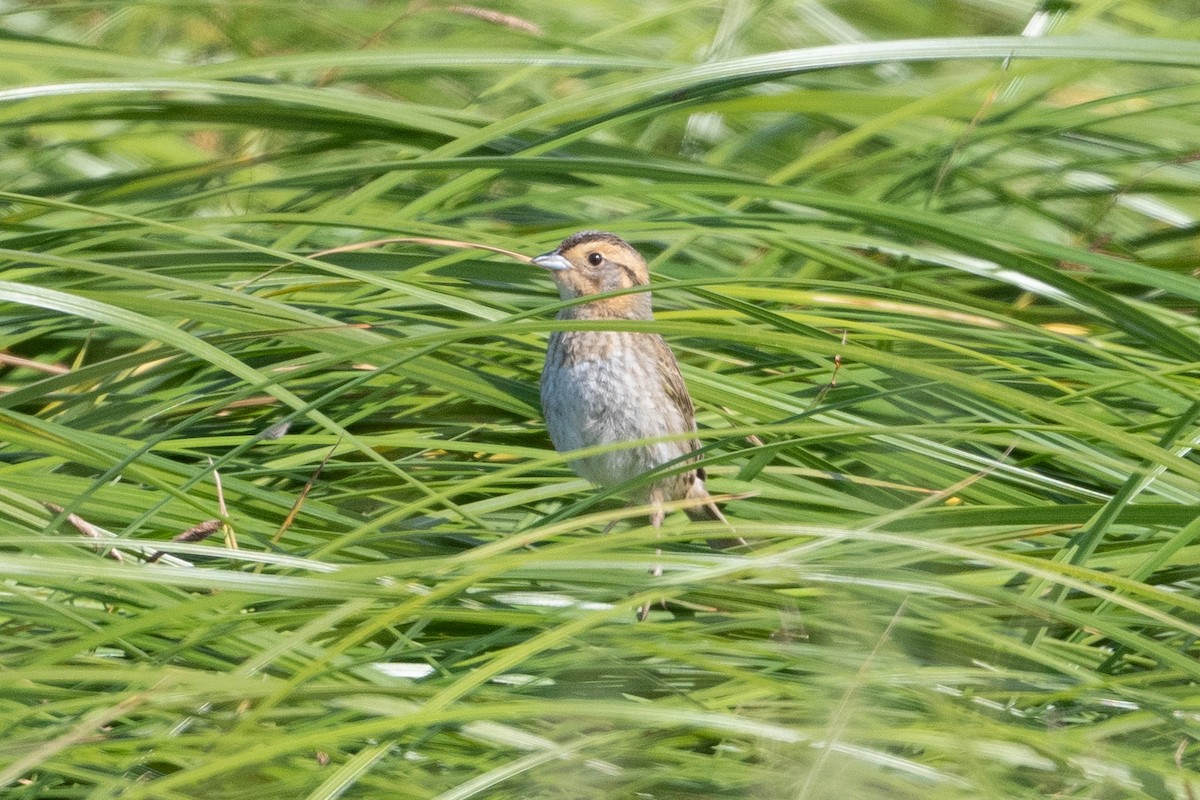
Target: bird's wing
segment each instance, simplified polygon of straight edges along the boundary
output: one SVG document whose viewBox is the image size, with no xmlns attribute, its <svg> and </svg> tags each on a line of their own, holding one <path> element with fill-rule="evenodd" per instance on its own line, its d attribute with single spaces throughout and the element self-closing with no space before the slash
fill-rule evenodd
<svg viewBox="0 0 1200 800">
<path fill-rule="evenodd" d="M 656 374 L 660 377 L 665 394 L 673 405 L 684 425 L 684 430 L 696 430 L 694 407 L 680 371 L 677 360 L 668 345 L 660 336 L 654 335 L 652 341 L 653 354 Z M 689 449 L 696 449 L 699 442 L 691 441 Z"/>
</svg>

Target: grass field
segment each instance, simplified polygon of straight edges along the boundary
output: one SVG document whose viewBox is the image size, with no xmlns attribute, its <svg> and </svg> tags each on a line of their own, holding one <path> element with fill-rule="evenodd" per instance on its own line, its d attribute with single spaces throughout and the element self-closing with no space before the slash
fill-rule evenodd
<svg viewBox="0 0 1200 800">
<path fill-rule="evenodd" d="M 1195 798 L 1200 791 L 1200 459 L 1200 333 L 1194 315 L 1200 296 L 1200 19 L 1193 2 L 972 0 L 499 3 L 489 7 L 423 2 L 0 2 L 0 794 L 7 798 L 915 798 Z M 697 408 L 707 472 L 746 548 L 713 553 L 703 542 L 724 528 L 669 515 L 660 578 L 648 576 L 657 542 L 643 512 L 577 479 L 547 439 L 536 394 L 542 355 L 561 303 L 545 273 L 495 253 L 379 239 L 434 237 L 540 254 L 574 230 L 615 230 L 650 257 L 657 320 L 590 326 L 662 332 L 676 351 Z M 662 597 L 674 603 L 638 624 L 634 609 Z"/>
</svg>

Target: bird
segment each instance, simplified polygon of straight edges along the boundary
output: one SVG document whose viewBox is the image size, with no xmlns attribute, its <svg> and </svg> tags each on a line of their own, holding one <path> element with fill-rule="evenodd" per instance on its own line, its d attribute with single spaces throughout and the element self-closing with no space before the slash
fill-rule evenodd
<svg viewBox="0 0 1200 800">
<path fill-rule="evenodd" d="M 597 486 L 608 487 L 680 459 L 689 466 L 697 461 L 698 439 L 685 437 L 666 441 L 645 442 L 641 440 L 696 432 L 695 410 L 674 353 L 659 334 L 647 332 L 590 330 L 553 332 L 549 340 L 540 386 L 540 397 L 547 429 L 556 451 L 567 453 L 601 445 L 634 444 L 568 460 L 575 473 Z M 563 301 L 650 285 L 646 261 L 632 245 L 613 233 L 585 229 L 566 238 L 555 250 L 533 258 L 532 263 L 549 271 Z M 664 502 L 691 501 L 682 508 L 691 520 L 728 522 L 706 487 L 705 468 L 696 466 L 645 482 L 629 494 L 631 502 L 651 507 L 650 524 L 659 529 L 665 517 Z M 558 311 L 558 320 L 653 320 L 651 292 L 639 291 L 575 304 Z M 744 544 L 741 538 L 709 540 L 714 549 Z"/>
</svg>

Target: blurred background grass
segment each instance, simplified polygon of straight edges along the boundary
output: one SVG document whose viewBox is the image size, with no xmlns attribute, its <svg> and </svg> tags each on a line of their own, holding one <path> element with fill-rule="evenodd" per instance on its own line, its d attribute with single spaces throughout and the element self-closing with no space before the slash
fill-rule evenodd
<svg viewBox="0 0 1200 800">
<path fill-rule="evenodd" d="M 0 781 L 6 797 L 789 798 L 1193 798 L 1197 789 L 1200 482 L 1196 329 L 1200 25 L 1194 2 L 758 2 L 616 3 L 160 2 L 0 2 L 0 515 L 0 727 Z M 676 348 L 697 407 L 713 491 L 743 496 L 725 509 L 749 548 L 714 554 L 702 543 L 720 527 L 669 520 L 663 578 L 648 579 L 656 539 L 641 516 L 575 478 L 547 441 L 536 399 L 542 352 L 559 302 L 545 275 L 496 255 L 403 244 L 323 255 L 326 249 L 397 235 L 465 239 L 535 254 L 590 226 L 617 231 L 651 257 L 659 330 Z M 636 625 L 633 609 L 662 596 L 678 605 Z M 207 541 L 171 541 L 207 519 L 222 523 Z"/>
</svg>

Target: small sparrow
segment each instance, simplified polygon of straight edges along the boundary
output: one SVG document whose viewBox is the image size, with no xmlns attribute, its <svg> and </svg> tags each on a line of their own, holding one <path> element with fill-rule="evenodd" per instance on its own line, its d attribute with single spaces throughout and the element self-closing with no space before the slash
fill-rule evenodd
<svg viewBox="0 0 1200 800">
<path fill-rule="evenodd" d="M 693 405 L 672 351 L 659 334 L 615 331 L 562 331 L 551 334 L 541 381 L 541 401 L 549 433 L 556 450 L 564 452 L 606 444 L 616 444 L 696 431 Z M 646 262 L 631 245 L 611 233 L 588 230 L 571 235 L 552 252 L 533 258 L 531 263 L 549 270 L 564 300 L 650 284 Z M 612 486 L 694 452 L 700 445 L 695 438 L 637 444 L 569 461 L 576 474 L 600 486 Z M 698 501 L 684 510 L 692 520 L 726 520 L 706 489 L 703 467 L 667 475 L 638 489 L 630 500 L 652 506 L 651 523 L 659 528 L 664 517 L 663 502 L 687 499 Z M 558 312 L 558 319 L 602 320 L 607 319 L 652 320 L 651 293 L 639 292 L 574 305 Z M 744 543 L 739 539 L 709 541 L 716 548 Z"/>
</svg>

